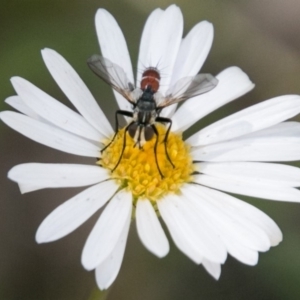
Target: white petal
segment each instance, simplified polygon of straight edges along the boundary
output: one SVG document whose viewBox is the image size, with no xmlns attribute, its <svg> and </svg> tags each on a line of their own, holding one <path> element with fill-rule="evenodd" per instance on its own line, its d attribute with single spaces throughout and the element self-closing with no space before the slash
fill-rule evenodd
<svg viewBox="0 0 300 300">
<path fill-rule="evenodd" d="M 45 63 L 49 71 L 56 82 L 65 94 L 80 113 L 90 124 L 102 134 L 107 137 L 108 137 L 114 133 L 112 128 L 107 119 L 94 98 L 84 83 L 76 72 L 71 66 L 63 57 L 53 50 L 49 49 L 42 50 L 42 55 Z"/>
<path fill-rule="evenodd" d="M 267 137 L 274 138 L 272 137 L 293 138 L 298 138 L 300 135 L 300 123 L 298 122 L 288 121 L 290 122 L 284 122 L 262 130 L 249 134 L 244 137 L 241 137 L 241 139 L 246 138 L 263 138 Z M 235 139 L 238 140 L 240 139 Z"/>
<path fill-rule="evenodd" d="M 115 248 L 118 242 L 122 237 L 123 228 L 131 217 L 132 205 L 132 198 L 131 194 L 123 191 L 118 192 L 108 204 L 95 225 L 88 238 L 83 249 L 81 261 L 84 267 L 88 270 L 94 269 L 108 258 Z"/>
<path fill-rule="evenodd" d="M 55 164 L 33 163 L 24 163 L 26 164 L 21 164 L 14 167 L 8 172 L 8 178 L 24 186 L 28 185 L 36 190 L 46 188 L 71 187 L 79 187 L 98 183 L 110 178 L 108 171 L 98 166 L 81 165 L 73 164 Z"/>
<path fill-rule="evenodd" d="M 85 156 L 90 157 L 100 157 L 100 151 L 99 147 L 88 141 L 77 136 L 62 130 L 54 126 L 33 119 L 29 117 L 19 113 L 9 111 L 5 111 L 0 113 L 0 119 L 10 127 L 15 130 L 27 137 L 37 142 L 52 148 L 65 152 L 77 155 Z"/>
<path fill-rule="evenodd" d="M 211 48 L 213 40 L 213 25 L 206 21 L 202 21 L 192 28 L 192 29 L 188 34 L 182 41 L 180 47 L 176 60 L 174 68 L 170 86 L 174 85 L 180 78 L 186 77 L 195 76 L 199 71 L 204 63 Z M 172 105 L 163 109 L 164 116 L 169 117 L 173 115 L 177 105 Z"/>
<path fill-rule="evenodd" d="M 236 241 L 228 239 L 224 241 L 226 245 L 228 252 L 235 258 L 241 262 L 245 264 L 253 266 L 257 264 L 259 255 L 257 251 L 244 246 Z"/>
<path fill-rule="evenodd" d="M 78 194 L 62 204 L 49 214 L 44 220 L 39 227 L 36 234 L 36 242 L 41 243 L 50 242 L 62 238 L 75 230 L 89 218 L 111 198 L 118 188 L 118 186 L 112 181 L 106 181 L 91 187 Z"/>
<path fill-rule="evenodd" d="M 139 87 L 143 71 L 147 66 L 142 63 L 146 62 L 148 58 L 149 52 L 148 54 L 149 49 L 151 46 L 151 40 L 150 36 L 151 36 L 156 33 L 155 32 L 157 24 L 161 17 L 164 12 L 164 11 L 159 8 L 157 8 L 150 14 L 145 24 L 142 35 L 140 44 L 138 60 L 137 69 L 137 75 L 136 86 Z"/>
<path fill-rule="evenodd" d="M 274 98 L 252 106 L 225 118 L 201 130 L 189 138 L 187 142 L 195 146 L 201 146 L 228 140 L 247 134 L 266 128 L 267 128 L 293 117 L 300 112 L 300 96 L 294 95 L 287 95 Z"/>
<path fill-rule="evenodd" d="M 33 111 L 44 119 L 65 130 L 76 134 L 83 137 L 94 140 L 98 142 L 105 137 L 102 135 L 95 129 L 81 116 L 44 92 L 26 80 L 22 78 L 18 77 L 13 77 L 11 81 L 16 91 L 26 105 Z"/>
<path fill-rule="evenodd" d="M 201 215 L 197 214 L 193 208 L 189 206 L 187 201 L 175 195 L 171 195 L 166 199 L 170 204 L 169 209 L 176 220 L 181 227 L 185 230 L 185 234 L 188 241 L 193 248 L 200 253 L 203 257 L 218 263 L 224 262 L 226 258 L 226 250 L 221 241 L 210 229 L 205 221 Z"/>
<path fill-rule="evenodd" d="M 300 202 L 300 191 L 294 188 L 278 186 L 274 184 L 254 183 L 249 183 L 237 179 L 235 180 L 227 178 L 220 178 L 208 175 L 194 175 L 193 181 L 202 185 L 206 186 L 231 193 L 239 194 L 244 195 L 266 199 L 276 200 L 281 201 Z"/>
<path fill-rule="evenodd" d="M 149 25 L 146 26 L 147 30 L 143 32 L 140 50 L 142 54 L 139 58 L 138 63 L 138 71 L 143 70 L 148 67 L 156 67 L 161 70 L 162 76 L 160 83 L 160 87 L 159 91 L 164 95 L 170 84 L 175 62 L 177 56 L 181 41 L 183 29 L 183 18 L 180 9 L 175 5 L 171 5 L 163 12 L 155 13 L 148 18 L 150 18 Z M 148 37 L 144 35 L 148 33 Z M 136 85 L 139 86 L 139 81 Z"/>
<path fill-rule="evenodd" d="M 119 26 L 113 16 L 107 11 L 103 9 L 99 9 L 96 14 L 95 21 L 97 34 L 102 54 L 102 56 L 108 59 L 122 68 L 125 72 L 130 82 L 134 84 L 134 80 L 131 62 L 125 39 L 121 30 Z M 126 99 L 117 92 L 113 90 L 114 94 L 119 106 L 123 110 L 132 110 L 131 105 Z"/>
<path fill-rule="evenodd" d="M 236 181 L 237 180 L 244 183 L 258 183 L 266 185 L 273 185 L 289 187 L 296 187 L 300 186 L 300 168 L 295 167 L 287 165 L 270 163 L 248 162 L 220 162 L 222 163 L 213 162 L 203 163 L 195 163 L 196 171 L 215 177 Z"/>
<path fill-rule="evenodd" d="M 206 217 L 211 219 L 211 223 L 222 240 L 227 241 L 231 239 L 251 249 L 261 251 L 267 251 L 272 243 L 273 240 L 282 238 L 281 233 L 275 223 L 262 213 L 260 214 L 255 211 L 255 208 L 241 201 L 226 194 L 200 186 L 191 185 L 182 188 L 183 194 L 193 202 L 194 206 L 201 210 Z M 247 213 L 253 209 L 255 213 L 253 217 Z"/>
<path fill-rule="evenodd" d="M 178 54 L 176 60 L 172 77 L 171 85 L 176 83 L 179 79 L 184 77 L 195 76 L 199 71 L 203 65 L 207 57 L 212 45 L 214 32 L 212 24 L 206 21 L 202 21 L 193 27 L 186 37 L 182 40 Z"/>
<path fill-rule="evenodd" d="M 218 216 L 218 209 L 215 209 L 208 204 L 202 203 L 197 203 L 196 206 L 194 201 L 201 202 L 198 197 L 196 199 L 195 195 L 191 194 L 192 191 L 187 188 L 183 188 L 183 193 L 185 197 L 192 198 L 192 203 L 194 203 L 194 210 L 200 210 L 198 214 L 209 221 L 207 228 L 211 226 L 214 230 L 220 237 L 224 243 L 228 252 L 234 257 L 240 261 L 244 263 L 252 265 L 257 263 L 258 257 L 257 251 L 243 245 L 239 237 L 239 233 L 237 234 L 226 229 L 227 226 L 223 226 L 223 222 L 226 222 L 227 217 L 222 213 Z M 215 215 L 218 217 L 218 221 L 214 222 L 215 216 L 211 219 L 211 214 Z M 201 197 L 204 197 L 203 193 Z"/>
<path fill-rule="evenodd" d="M 40 120 L 40 117 L 31 109 L 26 105 L 20 96 L 12 96 L 5 99 L 5 102 L 20 112 L 34 119 L 39 120 Z"/>
<path fill-rule="evenodd" d="M 172 118 L 173 123 L 172 127 L 172 131 L 184 131 L 206 115 L 220 107 L 245 94 L 255 87 L 254 85 L 250 80 L 248 76 L 238 67 L 231 67 L 226 69 L 216 76 L 219 81 L 217 86 L 209 92 L 190 99 L 186 101 L 181 105 Z"/>
<path fill-rule="evenodd" d="M 177 219 L 176 215 L 173 210 L 173 206 L 168 199 L 169 198 L 164 198 L 157 201 L 157 205 L 162 218 L 166 224 L 173 240 L 177 247 L 181 251 L 192 260 L 199 265 L 201 263 L 203 258 L 197 249 L 195 249 L 191 242 L 187 233 L 186 227 Z"/>
<path fill-rule="evenodd" d="M 201 210 L 197 209 L 193 204 L 188 198 L 180 199 L 177 197 L 176 201 L 174 204 L 179 213 L 184 220 L 189 225 L 191 229 L 189 233 L 193 238 L 194 243 L 200 251 L 203 257 L 215 262 L 220 263 L 224 263 L 227 256 L 226 249 L 223 243 L 213 229 L 211 225 L 211 220 L 209 220 L 203 215 Z"/>
<path fill-rule="evenodd" d="M 97 284 L 101 290 L 106 289 L 111 285 L 117 276 L 121 267 L 128 235 L 128 233 L 130 226 L 130 218 L 128 218 L 122 232 L 120 237 L 114 249 L 106 259 L 98 266 L 96 268 L 95 272 Z"/>
<path fill-rule="evenodd" d="M 209 274 L 217 280 L 218 280 L 221 274 L 221 265 L 217 263 L 212 262 L 206 259 L 203 259 L 203 263 L 202 261 L 203 266 Z"/>
<path fill-rule="evenodd" d="M 277 225 L 270 217 L 260 210 L 253 206 L 241 200 L 231 196 L 215 190 L 205 187 L 201 187 L 202 192 L 207 193 L 209 201 L 213 202 L 218 208 L 225 212 L 229 215 L 234 219 L 239 219 L 239 222 L 251 225 L 253 229 L 258 228 L 266 233 L 270 241 L 271 246 L 275 246 L 279 244 L 282 240 L 282 235 L 281 231 Z M 253 248 L 260 251 L 265 251 L 258 248 Z M 198 191 L 199 186 L 194 188 Z"/>
<path fill-rule="evenodd" d="M 160 223 L 156 214 L 149 200 L 143 199 L 145 200 L 138 200 L 136 208 L 136 221 L 138 234 L 142 242 L 147 249 L 154 254 L 160 258 L 165 256 L 169 251 L 169 243 Z"/>
<path fill-rule="evenodd" d="M 35 191 L 40 189 L 40 187 L 38 186 L 33 183 L 33 184 L 28 183 L 22 184 L 24 183 L 18 183 L 19 189 L 22 195 L 23 194 L 30 192 Z"/>
<path fill-rule="evenodd" d="M 252 223 L 252 226 L 256 227 L 256 226 L 263 230 L 267 235 L 270 241 L 271 246 L 275 246 L 279 244 L 282 240 L 282 234 L 280 229 L 274 221 L 270 217 L 260 210 L 253 206 L 247 203 L 229 195 L 210 189 L 203 187 L 203 189 L 210 194 L 210 197 L 214 197 L 216 202 L 221 200 L 225 203 L 221 205 L 229 212 L 234 214 L 238 213 L 245 221 Z"/>
<path fill-rule="evenodd" d="M 286 161 L 294 161 L 300 159 L 300 123 L 294 122 L 284 122 L 263 130 L 238 138 L 229 141 L 202 147 L 196 147 L 192 148 L 191 153 L 195 161 L 212 161 L 216 162 L 229 161 Z"/>
</svg>

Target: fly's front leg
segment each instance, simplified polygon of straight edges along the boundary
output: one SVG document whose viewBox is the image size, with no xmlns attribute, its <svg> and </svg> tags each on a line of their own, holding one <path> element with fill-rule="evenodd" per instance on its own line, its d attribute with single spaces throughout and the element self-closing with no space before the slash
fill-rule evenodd
<svg viewBox="0 0 300 300">
<path fill-rule="evenodd" d="M 165 178 L 164 177 L 159 166 L 157 156 L 157 148 L 159 136 L 159 134 L 157 130 L 157 129 L 154 124 L 152 125 L 151 126 L 153 130 L 155 135 L 156 135 L 156 139 L 154 149 L 155 159 L 158 170 L 160 174 L 161 178 Z"/>
<path fill-rule="evenodd" d="M 135 148 L 137 144 L 140 150 L 141 148 L 142 150 L 142 146 L 140 145 L 144 144 L 145 141 L 143 137 L 143 141 L 142 138 L 142 131 L 144 134 L 144 127 L 139 125 L 138 125 L 137 129 L 138 133 L 138 135 L 136 143 L 134 145 Z M 142 140 L 142 144 L 141 142 Z"/>
<path fill-rule="evenodd" d="M 161 117 L 157 117 L 156 120 L 157 122 L 164 123 L 168 123 L 169 125 L 167 129 L 165 137 L 163 143 L 164 143 L 165 151 L 168 161 L 170 162 L 173 168 L 175 168 L 175 166 L 172 162 L 167 149 L 167 142 L 169 134 L 172 124 L 172 120 L 168 118 Z"/>
<path fill-rule="evenodd" d="M 117 163 L 113 169 L 111 170 L 112 174 L 114 171 L 118 166 L 122 158 L 126 145 L 126 137 L 127 133 L 130 128 L 134 123 L 135 122 L 131 122 L 125 129 L 124 133 L 123 140 L 122 150 L 119 158 Z"/>
<path fill-rule="evenodd" d="M 121 115 L 129 117 L 133 117 L 133 113 L 128 111 L 121 110 L 117 110 L 115 113 L 115 133 L 112 139 L 101 151 L 102 154 L 112 143 L 117 135 L 117 134 L 119 130 L 119 126 L 118 115 Z"/>
</svg>

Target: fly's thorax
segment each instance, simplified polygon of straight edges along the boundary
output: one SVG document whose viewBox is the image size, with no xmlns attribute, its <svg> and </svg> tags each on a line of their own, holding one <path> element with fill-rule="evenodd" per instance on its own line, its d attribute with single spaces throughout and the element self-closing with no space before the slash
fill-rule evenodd
<svg viewBox="0 0 300 300">
<path fill-rule="evenodd" d="M 150 86 L 145 90 L 144 90 L 141 96 L 137 102 L 136 104 L 139 108 L 141 110 L 147 110 L 147 111 L 156 109 L 156 103 L 154 99 L 154 95 L 155 93 L 151 88 L 151 86 Z"/>
<path fill-rule="evenodd" d="M 154 124 L 158 115 L 156 111 L 156 105 L 154 105 L 151 103 L 140 103 L 138 102 L 134 110 L 133 115 L 133 122 L 144 125 L 145 126 Z"/>
</svg>

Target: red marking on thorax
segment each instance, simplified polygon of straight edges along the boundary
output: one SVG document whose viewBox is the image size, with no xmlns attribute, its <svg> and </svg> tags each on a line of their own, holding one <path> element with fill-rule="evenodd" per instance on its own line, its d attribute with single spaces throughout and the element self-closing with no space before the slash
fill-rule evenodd
<svg viewBox="0 0 300 300">
<path fill-rule="evenodd" d="M 152 67 L 150 67 L 145 70 L 142 75 L 141 85 L 141 89 L 144 90 L 148 87 L 146 86 L 151 86 L 151 89 L 154 91 L 152 92 L 157 92 L 159 88 L 160 79 L 161 79 L 160 75 L 157 69 Z"/>
</svg>

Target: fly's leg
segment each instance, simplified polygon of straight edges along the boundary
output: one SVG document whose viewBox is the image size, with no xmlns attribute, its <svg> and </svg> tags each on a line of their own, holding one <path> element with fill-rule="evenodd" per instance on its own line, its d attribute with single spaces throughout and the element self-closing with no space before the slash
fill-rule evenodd
<svg viewBox="0 0 300 300">
<path fill-rule="evenodd" d="M 129 117 L 133 117 L 133 113 L 128 111 L 121 110 L 117 110 L 115 113 L 115 133 L 111 141 L 102 149 L 100 150 L 101 154 L 111 145 L 117 135 L 117 134 L 119 130 L 119 126 L 118 115 L 128 116 Z"/>
<path fill-rule="evenodd" d="M 159 134 L 157 130 L 157 129 L 154 124 L 152 125 L 151 126 L 153 130 L 155 135 L 156 135 L 156 139 L 154 148 L 154 152 L 156 164 L 161 177 L 161 178 L 165 178 L 164 177 L 159 166 L 157 156 L 157 150 L 158 142 Z"/>
<path fill-rule="evenodd" d="M 163 143 L 164 143 L 165 151 L 168 161 L 169 161 L 173 168 L 175 168 L 175 166 L 171 160 L 171 159 L 168 152 L 167 147 L 167 142 L 170 131 L 172 124 L 172 120 L 168 118 L 161 117 L 157 117 L 156 120 L 157 122 L 164 123 L 168 123 L 169 125 L 168 129 L 167 129 L 165 137 Z"/>
<path fill-rule="evenodd" d="M 126 136 L 129 129 L 132 124 L 134 124 L 134 122 L 131 122 L 125 129 L 124 133 L 123 142 L 122 150 L 118 161 L 114 168 L 110 171 L 113 173 L 120 163 L 121 160 L 126 146 Z"/>
<path fill-rule="evenodd" d="M 142 149 L 141 142 L 141 137 L 142 131 L 141 127 L 145 128 L 143 127 L 145 126 L 138 125 L 137 129 L 138 131 L 138 137 L 136 143 L 134 145 L 135 148 L 138 144 L 139 149 Z"/>
</svg>

